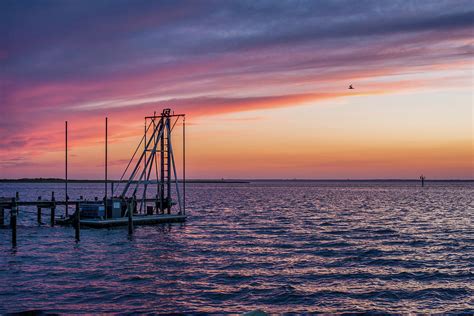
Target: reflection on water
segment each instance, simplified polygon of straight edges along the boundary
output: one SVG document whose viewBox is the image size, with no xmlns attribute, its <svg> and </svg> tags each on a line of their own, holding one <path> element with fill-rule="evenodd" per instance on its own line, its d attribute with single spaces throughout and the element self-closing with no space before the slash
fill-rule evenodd
<svg viewBox="0 0 474 316">
<path fill-rule="evenodd" d="M 126 227 L 105 230 L 83 229 L 80 243 L 75 243 L 72 228 L 37 226 L 35 209 L 22 208 L 19 220 L 17 249 L 11 250 L 9 230 L 0 229 L 0 313 L 30 310 L 61 312 L 242 312 L 259 309 L 269 312 L 338 312 L 361 311 L 398 312 L 474 312 L 474 212 L 472 203 L 474 188 L 473 183 L 430 183 L 423 189 L 413 182 L 362 183 L 334 182 L 259 182 L 248 184 L 190 184 L 187 189 L 190 219 L 184 224 L 137 227 L 134 236 L 129 240 Z M 19 190 L 22 199 L 36 199 L 38 195 L 48 196 L 53 189 L 61 199 L 62 184 L 0 184 L 0 195 L 12 195 Z M 90 198 L 103 192 L 102 184 L 71 184 L 70 197 L 84 195 Z"/>
</svg>

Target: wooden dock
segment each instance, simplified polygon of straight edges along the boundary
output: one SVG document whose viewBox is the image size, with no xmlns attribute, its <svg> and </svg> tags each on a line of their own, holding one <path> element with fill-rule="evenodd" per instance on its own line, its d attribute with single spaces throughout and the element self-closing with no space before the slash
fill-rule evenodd
<svg viewBox="0 0 474 316">
<path fill-rule="evenodd" d="M 53 228 L 56 224 L 66 226 L 73 226 L 75 231 L 75 236 L 76 242 L 80 240 L 80 227 L 99 228 L 106 228 L 120 226 L 128 226 L 128 233 L 133 235 L 134 225 L 153 225 L 165 223 L 177 223 L 186 221 L 187 216 L 182 213 L 170 213 L 166 214 L 166 210 L 162 210 L 163 213 L 155 214 L 136 213 L 137 200 L 133 198 L 122 199 L 126 205 L 128 214 L 124 217 L 110 218 L 105 219 L 101 218 L 81 218 L 80 213 L 80 205 L 84 203 L 100 203 L 99 199 L 89 200 L 82 199 L 74 200 L 57 201 L 53 191 L 50 200 L 44 200 L 40 197 L 35 201 L 28 201 L 20 200 L 18 192 L 15 197 L 0 197 L 0 228 L 10 227 L 12 232 L 12 237 L 11 239 L 13 247 L 16 247 L 17 239 L 17 219 L 20 212 L 21 214 L 20 206 L 33 207 L 37 207 L 37 221 L 39 225 L 43 225 L 42 218 L 42 213 L 44 209 L 49 209 L 50 225 Z M 66 206 L 64 213 L 60 218 L 56 214 L 56 209 L 58 205 Z M 10 221 L 7 226 L 5 222 L 6 213 L 5 210 L 10 210 Z M 156 206 L 157 200 L 147 198 L 141 200 L 145 202 L 154 202 Z M 73 208 L 74 212 L 68 217 L 68 212 L 69 207 Z"/>
<path fill-rule="evenodd" d="M 159 214 L 157 215 L 134 215 L 132 219 L 133 225 L 150 225 L 164 223 L 168 223 L 183 222 L 187 219 L 185 215 L 173 214 Z M 128 217 L 120 217 L 122 218 L 106 219 L 80 219 L 80 223 L 81 227 L 100 228 L 106 228 L 120 226 L 128 226 Z M 56 223 L 60 225 L 70 225 L 66 220 L 60 218 L 56 220 Z"/>
</svg>

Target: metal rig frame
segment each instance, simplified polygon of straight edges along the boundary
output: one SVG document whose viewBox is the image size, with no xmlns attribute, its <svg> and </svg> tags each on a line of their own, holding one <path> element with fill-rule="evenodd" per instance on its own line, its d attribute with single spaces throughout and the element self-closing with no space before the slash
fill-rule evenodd
<svg viewBox="0 0 474 316">
<path fill-rule="evenodd" d="M 143 150 L 120 195 L 122 199 L 131 198 L 136 201 L 134 213 L 138 213 L 151 215 L 147 208 L 147 203 L 154 202 L 154 208 L 157 214 L 171 214 L 171 210 L 173 205 L 177 204 L 179 208 L 178 214 L 185 214 L 185 118 L 185 114 L 173 114 L 170 109 L 164 109 L 160 115 L 149 116 L 145 117 L 145 131 L 143 136 L 124 172 L 120 180 L 122 180 L 143 142 Z M 183 134 L 183 168 L 182 172 L 183 194 L 182 196 L 179 188 L 178 179 L 171 138 L 172 132 L 177 123 L 182 118 Z M 150 184 L 157 184 L 155 199 L 151 199 L 147 197 L 147 191 Z M 171 194 L 172 184 L 176 186 L 177 201 L 173 200 Z M 141 187 L 143 188 L 141 197 L 135 197 Z"/>
</svg>

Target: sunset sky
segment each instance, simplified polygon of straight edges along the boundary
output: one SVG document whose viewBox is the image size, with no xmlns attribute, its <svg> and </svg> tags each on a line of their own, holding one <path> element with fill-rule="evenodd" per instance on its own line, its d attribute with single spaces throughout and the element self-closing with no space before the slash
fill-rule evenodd
<svg viewBox="0 0 474 316">
<path fill-rule="evenodd" d="M 474 1 L 159 1 L 22 1 L 4 0 L 0 5 L 0 178 L 41 177 L 64 177 L 64 120 L 69 121 L 70 165 L 68 177 L 78 179 L 99 179 L 103 177 L 104 154 L 104 117 L 109 117 L 109 178 L 119 178 L 143 133 L 143 117 L 167 107 L 187 115 L 187 177 L 192 178 L 296 178 L 331 179 L 416 178 L 423 173 L 429 179 L 474 179 L 473 147 L 474 27 Z M 178 148 L 181 134 L 175 136 Z"/>
</svg>

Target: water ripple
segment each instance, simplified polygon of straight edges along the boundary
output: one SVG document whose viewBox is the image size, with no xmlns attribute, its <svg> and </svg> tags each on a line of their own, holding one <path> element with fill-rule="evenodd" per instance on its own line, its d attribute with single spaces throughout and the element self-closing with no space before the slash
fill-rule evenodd
<svg viewBox="0 0 474 316">
<path fill-rule="evenodd" d="M 258 309 L 275 313 L 353 313 L 366 312 L 374 314 L 401 313 L 439 313 L 472 314 L 474 310 L 474 215 L 473 203 L 474 187 L 473 183 L 434 183 L 422 189 L 412 182 L 369 183 L 327 182 L 257 182 L 248 184 L 190 184 L 187 190 L 190 219 L 184 224 L 137 227 L 133 237 L 129 238 L 124 228 L 104 230 L 82 229 L 81 243 L 74 243 L 72 229 L 36 224 L 35 209 L 24 208 L 20 211 L 17 248 L 10 248 L 10 229 L 0 229 L 0 313 L 31 311 L 51 313 L 239 313 Z M 55 184 L 0 184 L 0 196 L 14 195 L 19 190 L 23 199 L 34 199 L 39 195 L 47 196 L 53 189 L 61 199 L 62 186 Z M 99 184 L 71 184 L 70 196 L 94 197 L 104 188 Z"/>
</svg>

